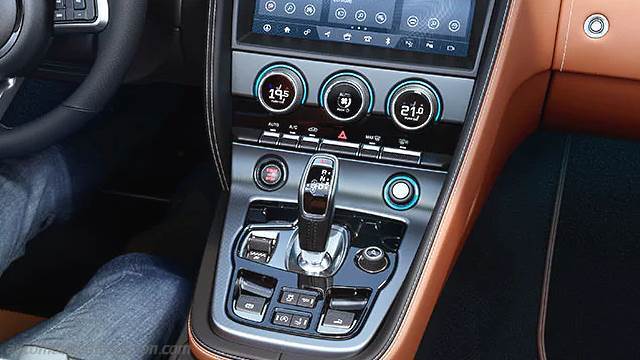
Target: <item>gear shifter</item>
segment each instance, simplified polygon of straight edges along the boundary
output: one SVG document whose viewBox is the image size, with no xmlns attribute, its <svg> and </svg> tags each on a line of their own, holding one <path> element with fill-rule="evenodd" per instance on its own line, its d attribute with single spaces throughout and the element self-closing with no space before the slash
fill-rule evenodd
<svg viewBox="0 0 640 360">
<path fill-rule="evenodd" d="M 334 212 L 334 196 L 336 191 L 338 175 L 338 159 L 331 155 L 317 154 L 310 159 L 300 184 L 299 197 L 299 214 L 298 218 L 299 236 L 299 245 L 302 251 L 314 253 L 324 252 L 330 234 Z"/>
</svg>

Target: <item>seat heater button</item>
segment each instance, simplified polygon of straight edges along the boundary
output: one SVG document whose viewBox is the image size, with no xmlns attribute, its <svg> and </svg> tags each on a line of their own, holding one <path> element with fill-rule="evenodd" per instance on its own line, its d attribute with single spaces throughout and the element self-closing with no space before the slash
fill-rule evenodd
<svg viewBox="0 0 640 360">
<path fill-rule="evenodd" d="M 292 319 L 292 315 L 287 313 L 280 312 L 276 312 L 273 318 L 272 323 L 276 325 L 288 327 L 290 326 Z"/>
<path fill-rule="evenodd" d="M 344 311 L 340 311 L 329 309 L 327 311 L 322 324 L 324 326 L 348 329 L 353 325 L 355 317 L 354 313 Z"/>
<path fill-rule="evenodd" d="M 280 301 L 281 303 L 295 306 L 298 304 L 299 298 L 299 294 L 294 292 L 288 291 L 283 291 Z"/>
<path fill-rule="evenodd" d="M 300 294 L 299 297 L 297 304 L 299 306 L 307 308 L 314 308 L 316 303 L 317 297 L 317 295 Z"/>
<path fill-rule="evenodd" d="M 252 314 L 259 315 L 261 314 L 267 299 L 261 297 L 246 295 L 240 295 L 237 300 L 235 307 L 237 311 L 239 311 Z"/>
<path fill-rule="evenodd" d="M 301 315 L 292 315 L 290 326 L 294 328 L 305 330 L 309 327 L 310 320 L 311 316 Z"/>
</svg>

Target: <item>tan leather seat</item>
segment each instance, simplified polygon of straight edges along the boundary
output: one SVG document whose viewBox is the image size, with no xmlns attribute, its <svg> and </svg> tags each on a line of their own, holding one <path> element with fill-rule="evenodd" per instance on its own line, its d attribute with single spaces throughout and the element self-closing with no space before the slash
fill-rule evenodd
<svg viewBox="0 0 640 360">
<path fill-rule="evenodd" d="M 46 319 L 43 318 L 27 314 L 4 310 L 0 309 L 0 343 L 10 339 L 21 332 L 26 330 Z"/>
</svg>

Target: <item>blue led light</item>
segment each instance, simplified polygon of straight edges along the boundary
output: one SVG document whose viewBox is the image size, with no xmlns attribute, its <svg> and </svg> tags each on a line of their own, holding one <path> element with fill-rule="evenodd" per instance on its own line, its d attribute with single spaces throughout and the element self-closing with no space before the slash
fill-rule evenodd
<svg viewBox="0 0 640 360">
<path fill-rule="evenodd" d="M 417 203 L 419 199 L 420 195 L 420 189 L 416 181 L 412 178 L 408 176 L 404 175 L 396 175 L 391 178 L 386 184 L 383 191 L 383 196 L 386 204 L 391 208 L 398 211 L 405 211 L 410 209 L 414 207 Z M 404 180 L 408 182 L 412 185 L 414 192 L 413 196 L 410 202 L 406 204 L 402 205 L 396 204 L 391 200 L 390 191 L 391 193 L 391 187 L 396 181 Z"/>
</svg>

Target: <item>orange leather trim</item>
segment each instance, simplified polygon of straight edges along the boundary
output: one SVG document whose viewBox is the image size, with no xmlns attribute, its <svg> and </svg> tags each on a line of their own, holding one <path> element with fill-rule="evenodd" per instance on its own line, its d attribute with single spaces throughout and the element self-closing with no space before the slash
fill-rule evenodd
<svg viewBox="0 0 640 360">
<path fill-rule="evenodd" d="M 495 65 L 465 157 L 436 236 L 427 262 L 422 271 L 422 275 L 392 344 L 383 355 L 385 359 L 404 359 L 413 358 L 446 279 L 482 205 L 497 175 L 514 148 L 539 126 L 542 109 L 548 85 L 555 47 L 556 32 L 561 0 L 513 0 L 510 8 L 502 42 Z M 201 347 L 193 338 L 189 326 L 191 347 L 195 356 L 201 360 L 221 358 Z"/>
<path fill-rule="evenodd" d="M 554 62 L 554 69 L 561 71 L 594 74 L 640 80 L 640 49 L 637 36 L 640 32 L 640 22 L 637 17 L 640 12 L 640 1 L 636 0 L 565 0 L 562 5 L 561 16 L 559 24 Z M 585 20 L 594 13 L 604 14 L 608 18 L 610 25 L 610 29 L 607 35 L 600 39 L 592 39 L 586 36 L 583 29 Z"/>
<path fill-rule="evenodd" d="M 421 341 L 423 334 L 449 272 L 493 183 L 495 177 L 514 148 L 538 126 L 540 119 L 554 52 L 557 24 L 560 8 L 560 0 L 513 0 L 495 66 L 469 146 L 439 228 L 428 260 L 399 332 L 390 348 L 384 356 L 388 359 L 404 359 L 413 357 Z"/>
<path fill-rule="evenodd" d="M 188 329 L 188 337 L 191 351 L 195 358 L 201 360 L 227 360 L 227 358 L 219 356 L 209 351 L 201 346 L 194 338 L 192 331 L 191 322 L 190 318 L 192 317 L 190 313 L 189 317 L 187 329 Z"/>
<path fill-rule="evenodd" d="M 545 111 L 544 126 L 555 130 L 581 132 L 625 138 L 640 138 L 640 124 L 638 114 L 640 114 L 640 82 L 616 78 L 602 77 L 568 73 L 555 73 L 553 77 Z"/>
<path fill-rule="evenodd" d="M 3 310 L 0 310 L 0 343 L 10 339 L 22 332 L 34 326 L 44 320 L 44 318 L 26 314 Z"/>
</svg>

